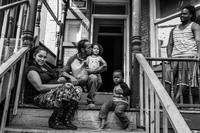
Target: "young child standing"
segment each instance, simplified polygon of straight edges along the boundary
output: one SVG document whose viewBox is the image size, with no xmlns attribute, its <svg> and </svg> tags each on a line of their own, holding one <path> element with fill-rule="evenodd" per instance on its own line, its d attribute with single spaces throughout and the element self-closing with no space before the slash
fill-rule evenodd
<svg viewBox="0 0 200 133">
<path fill-rule="evenodd" d="M 132 92 L 129 88 L 127 84 L 123 81 L 124 74 L 123 74 L 122 70 L 115 70 L 113 73 L 113 81 L 115 85 L 113 91 L 113 98 L 112 100 L 105 103 L 102 106 L 99 113 L 99 118 L 101 122 L 100 123 L 100 129 L 103 129 L 107 123 L 107 117 L 110 110 L 114 110 L 115 114 L 119 119 L 122 125 L 123 130 L 124 129 L 131 130 L 134 128 L 129 126 L 131 126 L 131 125 L 129 120 L 125 114 L 125 110 L 128 106 L 128 96 L 132 94 Z"/>
<path fill-rule="evenodd" d="M 94 96 L 95 98 L 96 91 L 98 91 L 98 90 L 102 84 L 102 79 L 100 74 L 103 67 L 107 68 L 107 64 L 105 60 L 101 57 L 101 55 L 103 52 L 103 47 L 99 44 L 92 44 L 92 55 L 88 56 L 86 60 L 86 62 L 87 70 L 89 74 L 95 76 L 93 75 L 97 76 L 97 80 L 98 80 L 97 84 L 95 86 L 93 85 L 89 91 L 88 95 L 87 96 L 87 102 L 89 106 L 90 107 L 94 107 L 95 105 Z M 90 85 L 90 83 L 87 84 Z"/>
</svg>

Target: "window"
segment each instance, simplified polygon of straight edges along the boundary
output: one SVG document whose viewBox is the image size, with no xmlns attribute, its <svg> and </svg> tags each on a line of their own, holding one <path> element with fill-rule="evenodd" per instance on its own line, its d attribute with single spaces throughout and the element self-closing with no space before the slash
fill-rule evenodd
<svg viewBox="0 0 200 133">
<path fill-rule="evenodd" d="M 81 28 L 82 30 L 81 26 L 82 27 L 81 25 L 82 21 L 76 20 L 67 20 L 66 23 L 65 32 L 63 45 L 66 46 L 74 46 L 76 43 L 77 42 L 81 39 Z"/>
<path fill-rule="evenodd" d="M 126 6 L 124 5 L 111 5 L 113 4 L 110 5 L 106 4 L 108 5 L 100 4 L 95 4 L 93 14 L 126 14 Z"/>
</svg>

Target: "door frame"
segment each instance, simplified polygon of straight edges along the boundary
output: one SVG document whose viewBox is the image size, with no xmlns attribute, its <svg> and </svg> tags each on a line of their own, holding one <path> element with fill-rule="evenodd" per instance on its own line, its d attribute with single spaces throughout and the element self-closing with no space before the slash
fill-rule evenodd
<svg viewBox="0 0 200 133">
<path fill-rule="evenodd" d="M 120 19 L 124 20 L 124 44 L 123 48 L 124 46 L 123 56 L 124 60 L 123 62 L 124 80 L 128 85 L 129 87 L 130 85 L 130 56 L 129 45 L 130 39 L 129 41 L 130 36 L 129 33 L 130 35 L 129 28 L 130 30 L 129 25 L 129 16 L 127 15 L 114 15 L 98 14 L 92 14 L 91 16 L 91 20 L 90 37 L 90 43 L 93 43 L 94 29 L 94 19 Z"/>
</svg>

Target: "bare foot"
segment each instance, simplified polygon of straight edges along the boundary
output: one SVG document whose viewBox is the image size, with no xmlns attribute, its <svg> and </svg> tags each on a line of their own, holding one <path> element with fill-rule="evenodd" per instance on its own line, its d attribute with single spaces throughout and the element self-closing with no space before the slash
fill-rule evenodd
<svg viewBox="0 0 200 133">
<path fill-rule="evenodd" d="M 99 129 L 104 129 L 107 124 L 107 121 L 104 119 L 102 119 Z"/>
</svg>

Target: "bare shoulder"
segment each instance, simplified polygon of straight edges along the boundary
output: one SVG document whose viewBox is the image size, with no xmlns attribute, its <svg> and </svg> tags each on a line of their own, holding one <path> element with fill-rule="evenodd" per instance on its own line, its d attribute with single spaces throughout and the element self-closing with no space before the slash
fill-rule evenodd
<svg viewBox="0 0 200 133">
<path fill-rule="evenodd" d="M 29 79 L 30 78 L 33 78 L 39 75 L 38 72 L 34 71 L 36 70 L 33 70 L 29 71 L 27 75 Z"/>
<path fill-rule="evenodd" d="M 195 23 L 193 23 L 191 28 L 193 29 L 191 30 L 200 30 L 200 25 L 199 24 L 194 22 Z"/>
</svg>

